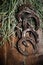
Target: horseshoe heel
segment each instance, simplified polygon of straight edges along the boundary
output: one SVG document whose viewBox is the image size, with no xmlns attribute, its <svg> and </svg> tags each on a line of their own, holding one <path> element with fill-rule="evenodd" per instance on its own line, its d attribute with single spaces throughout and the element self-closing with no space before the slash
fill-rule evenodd
<svg viewBox="0 0 43 65">
<path fill-rule="evenodd" d="M 35 46 L 34 46 L 32 41 L 31 40 L 26 38 L 23 38 L 19 40 L 17 46 L 18 51 L 23 55 L 26 56 L 30 55 L 29 54 L 25 49 L 25 48 L 29 48 L 29 42 L 31 44 L 35 52 Z M 29 49 L 28 50 L 29 52 Z"/>
<path fill-rule="evenodd" d="M 26 6 L 23 5 L 19 7 L 19 11 L 17 15 L 17 18 L 18 22 L 24 22 L 22 21 L 26 18 L 29 19 L 27 18 L 31 18 L 35 19 L 35 30 L 38 30 L 40 25 L 40 21 L 39 18 L 35 12 L 28 7 L 30 6 L 24 5 Z"/>
</svg>

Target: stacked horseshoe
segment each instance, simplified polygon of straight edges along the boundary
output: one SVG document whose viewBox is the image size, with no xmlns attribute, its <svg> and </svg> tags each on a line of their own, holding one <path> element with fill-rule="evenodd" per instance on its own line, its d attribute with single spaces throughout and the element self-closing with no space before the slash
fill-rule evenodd
<svg viewBox="0 0 43 65">
<path fill-rule="evenodd" d="M 16 15 L 16 17 L 18 21 L 18 23 L 15 28 L 14 31 L 16 31 L 15 35 L 16 33 L 16 35 L 19 39 L 17 42 L 16 47 L 17 45 L 17 50 L 23 55 L 27 56 L 33 54 L 35 54 L 37 51 L 37 47 L 38 39 L 38 35 L 36 31 L 39 29 L 40 23 L 39 19 L 35 12 L 28 7 L 28 5 L 23 5 L 19 7 L 19 11 Z M 33 28 L 33 27 L 28 21 L 29 18 L 33 18 L 35 21 L 35 28 Z"/>
</svg>

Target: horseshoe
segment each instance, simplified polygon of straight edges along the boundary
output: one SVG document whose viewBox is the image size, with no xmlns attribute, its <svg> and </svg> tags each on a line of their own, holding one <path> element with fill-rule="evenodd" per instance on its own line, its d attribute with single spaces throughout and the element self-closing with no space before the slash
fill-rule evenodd
<svg viewBox="0 0 43 65">
<path fill-rule="evenodd" d="M 37 38 L 38 40 L 38 33 L 37 35 L 36 31 L 29 29 L 27 29 L 23 31 L 22 36 L 22 37 L 26 37 L 26 35 L 27 31 L 29 35 L 29 32 L 32 33 L 32 34 L 34 37 L 36 44 L 38 42 Z"/>
<path fill-rule="evenodd" d="M 14 29 L 15 32 L 16 30 L 16 36 L 18 36 L 18 38 L 22 38 L 21 37 L 23 30 L 27 30 L 25 29 L 29 28 L 33 29 L 31 25 L 26 21 L 24 24 L 24 21 L 22 25 L 22 22 L 18 23 Z M 26 25 L 25 26 L 25 24 L 26 24 Z"/>
<path fill-rule="evenodd" d="M 34 51 L 33 55 L 35 52 L 35 46 L 34 46 L 32 41 L 28 38 L 22 38 L 18 41 L 17 48 L 17 49 L 22 55 L 27 56 L 30 54 L 28 52 L 23 49 L 25 48 L 20 48 L 24 46 L 26 48 L 30 47 L 29 46 L 28 44 L 29 42 L 32 46 L 34 50 Z M 21 46 L 22 43 L 23 46 Z M 27 44 L 27 42 L 28 42 L 28 43 Z"/>
<path fill-rule="evenodd" d="M 39 17 L 36 15 L 36 13 L 27 6 L 25 5 L 26 6 L 23 5 L 19 7 L 19 11 L 17 15 L 16 13 L 17 16 L 16 17 L 18 21 L 19 22 L 23 22 L 23 19 L 26 18 L 34 18 L 35 20 L 35 30 L 38 30 L 40 25 Z"/>
</svg>

